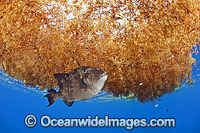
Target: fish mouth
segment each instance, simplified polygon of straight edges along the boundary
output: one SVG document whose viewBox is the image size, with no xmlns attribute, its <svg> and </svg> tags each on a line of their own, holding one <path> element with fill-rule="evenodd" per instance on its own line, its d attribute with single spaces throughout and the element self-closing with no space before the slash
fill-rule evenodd
<svg viewBox="0 0 200 133">
<path fill-rule="evenodd" d="M 101 77 L 107 76 L 107 72 L 103 72 L 105 73 L 101 74 Z"/>
<path fill-rule="evenodd" d="M 100 79 L 105 81 L 106 79 L 107 81 L 108 74 L 107 76 L 107 72 L 103 72 L 105 73 L 101 74 L 101 78 Z"/>
</svg>

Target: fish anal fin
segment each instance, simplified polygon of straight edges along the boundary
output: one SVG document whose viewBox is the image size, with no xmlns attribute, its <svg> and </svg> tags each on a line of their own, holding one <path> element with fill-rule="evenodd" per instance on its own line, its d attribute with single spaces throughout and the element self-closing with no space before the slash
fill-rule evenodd
<svg viewBox="0 0 200 133">
<path fill-rule="evenodd" d="M 71 107 L 73 105 L 74 101 L 70 101 L 70 102 L 65 99 L 62 99 L 65 104 L 69 107 Z"/>
</svg>

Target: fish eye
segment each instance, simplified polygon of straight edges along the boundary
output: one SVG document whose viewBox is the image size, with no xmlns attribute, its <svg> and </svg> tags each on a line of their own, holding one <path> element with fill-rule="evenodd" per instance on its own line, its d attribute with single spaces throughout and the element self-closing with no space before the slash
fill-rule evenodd
<svg viewBox="0 0 200 133">
<path fill-rule="evenodd" d="M 83 73 L 87 73 L 87 69 L 83 69 Z"/>
</svg>

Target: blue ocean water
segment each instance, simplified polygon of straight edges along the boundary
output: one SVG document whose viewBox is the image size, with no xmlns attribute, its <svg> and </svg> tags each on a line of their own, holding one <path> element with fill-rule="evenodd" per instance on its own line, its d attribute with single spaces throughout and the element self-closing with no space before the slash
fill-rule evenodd
<svg viewBox="0 0 200 133">
<path fill-rule="evenodd" d="M 117 98 L 113 98 L 109 95 L 103 93 L 96 97 L 88 101 L 75 102 L 72 107 L 67 107 L 60 99 L 55 102 L 51 107 L 46 107 L 48 104 L 47 98 L 43 98 L 45 92 L 41 91 L 38 91 L 38 88 L 25 87 L 24 84 L 19 82 L 14 79 L 10 79 L 6 74 L 1 71 L 0 76 L 0 86 L 1 90 L 0 101 L 0 131 L 1 133 L 5 132 L 9 133 L 16 132 L 35 132 L 95 132 L 135 132 L 133 133 L 142 132 L 152 132 L 173 133 L 177 132 L 186 133 L 190 132 L 193 133 L 200 133 L 200 86 L 199 88 L 200 80 L 200 72 L 199 68 L 200 60 L 200 55 L 196 55 L 192 55 L 197 59 L 197 66 L 194 66 L 192 73 L 192 77 L 195 82 L 191 85 L 184 83 L 180 89 L 170 94 L 166 94 L 154 102 L 140 103 L 136 100 L 128 100 Z M 106 115 L 110 118 L 140 118 L 138 119 L 144 118 L 148 120 L 155 118 L 174 118 L 176 121 L 176 127 L 135 127 L 131 130 L 128 130 L 124 127 L 55 127 L 49 127 L 45 128 L 41 126 L 40 119 L 43 115 L 47 115 L 53 118 L 59 119 L 60 118 L 64 119 L 67 118 L 87 118 L 89 114 L 93 119 L 97 114 L 100 118 L 104 118 Z M 34 114 L 37 120 L 37 124 L 32 128 L 27 127 L 24 122 L 25 118 L 28 114 Z"/>
</svg>

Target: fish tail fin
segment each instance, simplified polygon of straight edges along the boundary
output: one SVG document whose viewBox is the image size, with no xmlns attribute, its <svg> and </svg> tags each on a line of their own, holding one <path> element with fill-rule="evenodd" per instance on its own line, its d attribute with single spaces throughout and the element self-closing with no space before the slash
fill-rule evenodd
<svg viewBox="0 0 200 133">
<path fill-rule="evenodd" d="M 48 99 L 49 105 L 46 107 L 48 107 L 54 103 L 57 99 L 58 97 L 58 92 L 57 94 L 56 90 L 52 89 L 48 91 L 51 92 L 43 97 L 47 97 Z"/>
</svg>

